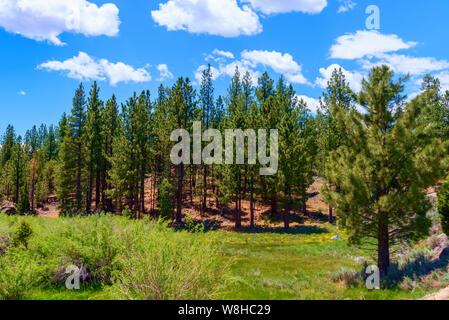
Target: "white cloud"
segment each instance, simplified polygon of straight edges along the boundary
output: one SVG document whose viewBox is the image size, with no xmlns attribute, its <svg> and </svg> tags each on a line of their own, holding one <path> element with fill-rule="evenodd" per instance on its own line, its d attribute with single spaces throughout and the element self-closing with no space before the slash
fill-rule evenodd
<svg viewBox="0 0 449 320">
<path fill-rule="evenodd" d="M 319 13 L 327 6 L 327 0 L 245 0 L 245 2 L 249 2 L 253 8 L 266 14 L 271 14 L 293 12 L 300 12 L 312 14 Z"/>
<path fill-rule="evenodd" d="M 341 68 L 344 75 L 350 86 L 352 90 L 356 92 L 360 91 L 361 87 L 361 83 L 363 78 L 363 74 L 357 71 L 348 71 L 343 68 L 337 64 L 333 64 L 326 68 L 320 68 L 319 71 L 322 77 L 315 80 L 315 84 L 322 88 L 326 88 L 329 80 L 331 79 L 332 74 L 335 69 Z"/>
<path fill-rule="evenodd" d="M 159 64 L 157 67 L 158 72 L 159 70 L 160 76 L 158 80 L 159 81 L 164 81 L 168 79 L 172 79 L 174 77 L 172 73 L 169 70 L 167 65 L 165 64 Z"/>
<path fill-rule="evenodd" d="M 436 75 L 437 78 L 439 78 L 443 91 L 449 90 L 449 71 L 447 70 Z"/>
<path fill-rule="evenodd" d="M 354 8 L 357 4 L 351 0 L 339 0 L 339 1 L 341 4 L 337 12 L 338 13 L 343 13 L 348 11 Z"/>
<path fill-rule="evenodd" d="M 383 65 L 387 65 L 391 67 L 396 73 L 404 74 L 417 75 L 421 75 L 432 72 L 437 71 L 443 70 L 449 68 L 449 62 L 445 60 L 438 60 L 432 57 L 414 57 L 405 55 L 391 54 L 380 54 L 375 57 L 379 59 L 373 63 L 371 60 L 361 60 L 364 69 L 370 69 L 374 66 Z"/>
<path fill-rule="evenodd" d="M 319 100 L 314 98 L 303 95 L 297 95 L 298 101 L 301 100 L 302 100 L 307 104 L 307 108 L 312 112 L 316 114 L 319 106 L 320 106 L 320 104 Z"/>
<path fill-rule="evenodd" d="M 169 0 L 168 2 L 159 5 L 159 9 L 151 12 L 153 19 L 161 26 L 166 26 L 169 31 L 182 30 L 192 33 L 204 33 L 227 37 L 236 37 L 242 35 L 252 35 L 260 33 L 262 30 L 258 15 L 247 6 L 240 7 L 236 0 Z"/>
<path fill-rule="evenodd" d="M 226 51 L 218 50 L 219 49 L 214 49 L 213 52 L 214 55 L 216 55 L 224 57 L 230 59 L 234 59 L 234 54 L 230 52 Z"/>
<path fill-rule="evenodd" d="M 59 39 L 59 35 L 64 32 L 71 32 L 85 35 L 86 36 L 97 36 L 101 35 L 114 36 L 118 34 L 120 22 L 118 14 L 119 10 L 114 4 L 110 3 L 105 4 L 99 7 L 95 4 L 84 0 L 72 0 L 68 1 L 54 0 L 0 0 L 0 26 L 9 32 L 22 35 L 27 38 L 39 41 L 43 41 L 47 40 L 56 45 L 63 45 L 64 43 Z"/>
<path fill-rule="evenodd" d="M 26 92 L 22 90 L 23 91 L 20 91 L 16 94 L 23 96 L 25 96 L 27 93 Z"/>
<path fill-rule="evenodd" d="M 203 72 L 209 67 L 205 65 L 202 65 L 197 68 L 197 69 L 194 76 L 196 80 L 196 84 L 200 84 L 202 82 L 202 78 Z M 222 74 L 222 72 L 214 67 L 211 66 L 211 70 L 212 80 L 215 80 L 219 78 Z"/>
<path fill-rule="evenodd" d="M 220 77 L 224 76 L 233 77 L 235 73 L 236 68 L 238 68 L 242 80 L 244 75 L 248 72 L 251 77 L 253 85 L 256 86 L 259 78 L 261 75 L 259 71 L 254 70 L 244 61 L 239 61 L 237 60 L 232 62 L 224 64 L 220 64 L 217 68 L 211 66 L 212 79 L 216 80 Z M 204 70 L 206 70 L 208 66 L 204 65 L 200 65 L 195 72 L 196 84 L 200 84 L 202 80 L 202 75 Z"/>
<path fill-rule="evenodd" d="M 230 52 L 226 51 L 223 51 L 218 49 L 214 49 L 212 53 L 207 55 L 205 59 L 207 61 L 214 60 L 212 61 L 219 62 L 224 62 L 230 59 L 235 59 L 234 54 Z"/>
<path fill-rule="evenodd" d="M 302 73 L 302 68 L 293 58 L 290 54 L 273 51 L 254 50 L 250 51 L 246 50 L 242 51 L 240 59 L 235 59 L 233 53 L 215 49 L 212 54 L 206 56 L 205 61 L 214 60 L 219 65 L 211 66 L 213 81 L 222 76 L 226 76 L 233 77 L 237 66 L 242 77 L 248 72 L 252 79 L 253 84 L 256 85 L 262 73 L 257 69 L 261 67 L 268 67 L 277 73 L 282 74 L 290 83 L 305 84 L 310 84 Z M 200 65 L 194 73 L 197 84 L 201 83 L 202 73 L 207 67 L 207 65 Z"/>
<path fill-rule="evenodd" d="M 417 45 L 417 42 L 405 42 L 395 34 L 387 35 L 382 34 L 375 30 L 367 31 L 359 31 L 354 34 L 348 34 L 338 37 L 335 44 L 330 49 L 330 58 L 349 59 L 359 59 L 368 56 L 378 55 L 384 53 L 397 51 L 403 49 L 408 49 Z"/>
<path fill-rule="evenodd" d="M 247 61 L 249 65 L 255 67 L 259 64 L 264 66 L 268 66 L 276 72 L 281 74 L 285 76 L 287 80 L 293 83 L 303 84 L 307 83 L 307 79 L 303 76 L 302 71 L 302 67 L 295 61 L 291 55 L 287 53 L 283 54 L 279 52 L 273 51 L 264 51 L 258 50 L 248 51 L 246 50 L 241 53 L 242 58 Z"/>
<path fill-rule="evenodd" d="M 62 61 L 58 61 L 54 60 L 43 63 L 36 68 L 40 69 L 44 69 L 48 71 L 66 71 L 68 77 L 79 80 L 99 80 L 104 81 L 109 80 L 109 83 L 113 86 L 121 82 L 127 83 L 130 82 L 146 82 L 151 80 L 151 76 L 147 70 L 143 68 L 136 69 L 121 62 L 113 63 L 105 59 L 95 59 L 83 52 L 79 52 L 78 56 Z"/>
</svg>

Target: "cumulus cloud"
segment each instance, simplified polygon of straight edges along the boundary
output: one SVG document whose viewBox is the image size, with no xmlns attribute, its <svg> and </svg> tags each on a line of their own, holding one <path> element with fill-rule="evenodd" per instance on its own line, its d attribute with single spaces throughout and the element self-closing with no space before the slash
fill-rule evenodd
<svg viewBox="0 0 449 320">
<path fill-rule="evenodd" d="M 436 75 L 437 78 L 439 78 L 441 85 L 441 86 L 444 91 L 449 90 L 449 71 L 447 70 Z"/>
<path fill-rule="evenodd" d="M 326 68 L 320 68 L 319 71 L 322 77 L 318 77 L 315 81 L 315 84 L 322 88 L 326 88 L 329 80 L 331 79 L 332 74 L 334 70 L 341 68 L 344 75 L 350 86 L 352 90 L 356 92 L 360 91 L 361 87 L 361 83 L 363 78 L 363 74 L 357 71 L 348 71 L 343 68 L 337 64 L 333 64 Z"/>
<path fill-rule="evenodd" d="M 261 75 L 259 71 L 253 69 L 249 66 L 247 62 L 243 61 L 236 60 L 229 63 L 221 64 L 217 67 L 211 66 L 212 79 L 215 80 L 222 76 L 233 77 L 235 73 L 236 68 L 238 68 L 241 78 L 242 79 L 244 75 L 248 72 L 250 74 L 253 85 L 256 86 L 257 82 Z M 205 65 L 200 65 L 193 74 L 196 80 L 196 84 L 200 84 L 202 80 L 203 71 L 209 67 Z"/>
<path fill-rule="evenodd" d="M 301 12 L 305 13 L 312 14 L 320 13 L 327 5 L 327 0 L 245 0 L 245 2 L 249 2 L 254 9 L 262 12 L 265 14 L 271 14 L 293 12 Z"/>
<path fill-rule="evenodd" d="M 264 51 L 258 50 L 248 51 L 246 50 L 241 53 L 242 58 L 246 61 L 252 66 L 255 67 L 260 64 L 272 68 L 276 72 L 281 74 L 285 76 L 287 80 L 293 83 L 303 84 L 307 83 L 307 79 L 303 76 L 302 71 L 302 67 L 295 61 L 291 55 L 287 53 L 283 54 L 279 52 L 273 51 Z"/>
<path fill-rule="evenodd" d="M 246 50 L 242 51 L 240 59 L 235 59 L 233 53 L 215 49 L 213 53 L 206 56 L 206 61 L 213 60 L 219 64 L 211 67 L 212 73 L 214 80 L 222 76 L 234 77 L 235 69 L 238 68 L 241 76 L 248 72 L 252 79 L 255 86 L 262 73 L 257 68 L 264 67 L 268 67 L 277 73 L 282 74 L 290 83 L 305 84 L 309 84 L 307 80 L 302 73 L 302 68 L 293 58 L 290 54 L 273 51 L 254 50 L 250 51 Z M 198 84 L 201 82 L 202 72 L 208 67 L 205 65 L 200 65 L 194 73 Z"/>
<path fill-rule="evenodd" d="M 169 70 L 167 65 L 165 64 L 159 64 L 157 67 L 158 72 L 159 70 L 160 76 L 158 80 L 159 81 L 164 81 L 168 79 L 172 79 L 174 77 L 172 73 Z"/>
<path fill-rule="evenodd" d="M 121 82 L 127 83 L 130 82 L 146 82 L 151 80 L 151 76 L 147 70 L 143 68 L 136 69 L 129 65 L 120 62 L 114 63 L 110 62 L 106 59 L 96 59 L 83 52 L 79 52 L 78 56 L 62 61 L 53 60 L 41 64 L 36 68 L 51 71 L 61 71 L 66 72 L 68 77 L 82 81 L 83 80 L 93 80 L 108 81 L 113 86 Z"/>
<path fill-rule="evenodd" d="M 254 35 L 262 32 L 262 26 L 256 13 L 247 5 L 240 7 L 236 0 L 169 0 L 168 2 L 160 4 L 158 9 L 151 12 L 153 20 L 161 26 L 165 26 L 170 31 L 182 30 L 194 33 L 208 33 L 206 34 L 228 37 L 236 37 L 242 35 Z"/>
<path fill-rule="evenodd" d="M 390 52 L 394 52 L 403 49 L 408 49 L 417 45 L 417 42 L 405 42 L 395 34 L 387 35 L 382 34 L 375 30 L 367 31 L 359 31 L 354 34 L 348 34 L 338 37 L 335 44 L 330 49 L 330 58 L 349 59 L 359 59 L 368 56 L 372 56 Z"/>
<path fill-rule="evenodd" d="M 118 14 L 119 10 L 114 4 L 110 3 L 105 4 L 100 7 L 93 3 L 83 0 L 72 0 L 68 1 L 54 0 L 0 0 L 0 26 L 10 33 L 19 34 L 27 38 L 39 41 L 48 41 L 56 45 L 61 45 L 65 44 L 59 38 L 60 34 L 67 32 L 82 34 L 86 36 L 98 36 L 102 35 L 111 36 L 118 35 L 120 22 Z"/>
<path fill-rule="evenodd" d="M 381 54 L 376 56 L 378 60 L 373 62 L 372 60 L 362 60 L 361 62 L 365 70 L 366 69 L 370 69 L 374 66 L 381 65 L 387 65 L 392 68 L 396 72 L 402 74 L 409 74 L 414 76 L 421 75 L 432 72 L 437 71 L 443 70 L 449 68 L 449 62 L 445 60 L 438 60 L 432 57 L 414 57 L 406 55 L 392 54 Z"/>
<path fill-rule="evenodd" d="M 339 0 L 339 1 L 341 4 L 337 12 L 338 13 L 343 13 L 348 11 L 354 8 L 357 4 L 351 0 Z"/>
</svg>

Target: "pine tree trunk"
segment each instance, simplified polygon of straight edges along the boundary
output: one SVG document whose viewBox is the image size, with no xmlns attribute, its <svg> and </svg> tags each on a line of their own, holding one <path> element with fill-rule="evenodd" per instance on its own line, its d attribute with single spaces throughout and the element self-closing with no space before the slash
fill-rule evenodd
<svg viewBox="0 0 449 320">
<path fill-rule="evenodd" d="M 141 172 L 140 183 L 141 181 L 140 195 L 140 199 L 141 203 L 140 208 L 140 212 L 143 214 L 145 214 L 145 172 L 146 170 L 145 165 L 142 165 Z"/>
<path fill-rule="evenodd" d="M 236 193 L 235 202 L 235 212 L 234 216 L 235 224 L 235 228 L 237 229 L 241 227 L 239 218 L 240 214 L 239 209 L 239 200 L 238 193 Z"/>
<path fill-rule="evenodd" d="M 35 213 L 35 203 L 34 198 L 35 200 L 35 180 L 34 175 L 32 179 L 31 194 L 31 213 Z"/>
<path fill-rule="evenodd" d="M 332 223 L 333 221 L 333 209 L 331 205 L 329 205 L 329 223 Z"/>
<path fill-rule="evenodd" d="M 178 167 L 178 178 L 177 197 L 177 203 L 176 218 L 176 222 L 181 224 L 182 220 L 182 203 L 183 183 L 184 169 L 184 165 L 182 162 Z"/>
<path fill-rule="evenodd" d="M 204 182 L 203 189 L 203 193 L 202 209 L 203 213 L 207 208 L 207 166 L 204 167 L 204 171 L 203 184 Z"/>
<path fill-rule="evenodd" d="M 88 189 L 87 198 L 86 208 L 87 214 L 90 214 L 91 212 L 91 207 L 93 188 L 93 172 L 92 165 L 89 165 L 89 185 Z"/>
<path fill-rule="evenodd" d="M 274 196 L 270 199 L 271 205 L 271 213 L 275 215 L 276 214 L 278 213 L 277 202 L 277 198 L 278 197 Z"/>
<path fill-rule="evenodd" d="M 287 231 L 289 229 L 290 215 L 290 201 L 286 201 L 284 216 L 284 227 Z"/>
<path fill-rule="evenodd" d="M 98 211 L 100 207 L 100 199 L 101 201 L 100 189 L 101 179 L 100 172 L 98 169 L 96 173 L 96 177 L 95 188 L 96 188 L 95 193 L 96 193 L 95 198 L 95 211 Z"/>
<path fill-rule="evenodd" d="M 250 189 L 250 220 L 251 218 L 250 225 L 251 229 L 253 229 L 255 228 L 254 205 L 254 178 L 255 177 L 251 176 Z"/>
<path fill-rule="evenodd" d="M 388 274 L 388 270 L 390 266 L 389 240 L 388 227 L 388 216 L 385 214 L 382 215 L 384 216 L 380 219 L 378 227 L 378 267 L 380 272 L 380 276 L 383 278 Z"/>
</svg>

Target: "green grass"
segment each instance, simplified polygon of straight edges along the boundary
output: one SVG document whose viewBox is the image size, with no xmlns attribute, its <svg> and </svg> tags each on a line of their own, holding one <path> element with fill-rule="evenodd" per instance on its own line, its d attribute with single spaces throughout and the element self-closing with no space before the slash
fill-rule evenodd
<svg viewBox="0 0 449 320">
<path fill-rule="evenodd" d="M 72 227 L 73 221 L 65 219 L 51 220 L 27 218 L 35 231 L 30 241 L 30 250 L 45 256 L 51 254 L 55 249 L 64 251 L 64 257 L 70 252 L 94 265 L 98 259 L 103 260 L 111 256 L 111 260 L 116 261 L 115 255 L 119 256 L 124 262 L 131 261 L 133 267 L 137 264 L 140 269 L 136 274 L 130 273 L 128 278 L 120 278 L 126 285 L 136 279 L 142 283 L 147 280 L 139 274 L 149 272 L 148 264 L 121 254 L 123 242 L 138 243 L 132 252 L 143 254 L 150 264 L 156 256 L 160 264 L 164 264 L 165 268 L 174 264 L 180 266 L 179 276 L 189 280 L 192 274 L 188 272 L 192 262 L 209 269 L 229 265 L 229 269 L 224 278 L 211 273 L 207 270 L 201 271 L 209 281 L 220 281 L 216 284 L 204 283 L 204 287 L 215 292 L 210 298 L 223 299 L 245 299 L 254 300 L 287 299 L 328 299 L 332 300 L 355 299 L 379 299 L 386 300 L 409 299 L 420 299 L 431 292 L 420 289 L 405 291 L 399 289 L 379 290 L 370 291 L 365 288 L 346 288 L 343 284 L 331 281 L 331 275 L 343 267 L 356 271 L 361 270 L 362 264 L 354 261 L 357 256 L 369 259 L 364 251 L 348 246 L 344 234 L 340 234 L 341 240 L 330 239 L 339 232 L 330 225 L 300 227 L 287 234 L 273 230 L 260 230 L 256 233 L 218 231 L 195 234 L 183 232 L 162 231 L 156 226 L 142 226 L 142 222 L 129 222 L 122 219 L 116 220 L 112 218 L 99 219 L 93 218 L 91 222 L 76 220 L 78 226 Z M 117 286 L 108 284 L 82 285 L 80 290 L 67 290 L 63 284 L 41 283 L 25 291 L 23 298 L 34 300 L 104 300 L 116 298 Z M 159 285 L 167 291 L 166 297 L 173 296 L 178 278 L 171 277 L 171 272 L 157 274 L 163 281 Z M 19 220 L 15 218 L 0 219 L 0 234 L 14 230 Z M 199 256 L 215 253 L 209 250 L 211 240 L 221 245 L 220 254 L 213 259 L 219 259 L 211 265 L 208 257 L 204 258 Z M 75 239 L 72 233 L 78 230 L 84 234 Z M 134 297 L 137 298 L 148 293 L 134 292 Z M 182 242 L 191 250 L 178 249 Z M 149 233 L 154 235 L 142 238 L 136 235 Z M 101 272 L 110 273 L 109 269 L 101 268 Z M 149 249 L 148 242 L 157 244 Z M 196 255 L 197 247 L 203 252 Z M 63 240 L 54 243 L 59 237 Z M 164 281 L 170 282 L 167 288 Z M 114 246 L 109 248 L 110 242 Z M 82 248 L 78 247 L 81 242 Z"/>
<path fill-rule="evenodd" d="M 222 236 L 228 239 L 225 250 L 225 257 L 234 261 L 231 269 L 234 282 L 227 287 L 225 293 L 219 298 L 226 299 L 300 299 L 304 300 L 327 299 L 333 300 L 354 299 L 415 299 L 424 296 L 426 292 L 419 290 L 407 292 L 395 289 L 391 290 L 378 290 L 370 291 L 364 288 L 345 289 L 343 285 L 330 281 L 330 275 L 342 267 L 360 270 L 362 265 L 353 261 L 356 257 L 363 256 L 364 252 L 348 246 L 346 240 L 334 241 L 329 239 L 335 234 L 331 232 L 324 234 L 308 234 L 285 235 L 275 234 L 249 234 L 227 233 Z"/>
</svg>

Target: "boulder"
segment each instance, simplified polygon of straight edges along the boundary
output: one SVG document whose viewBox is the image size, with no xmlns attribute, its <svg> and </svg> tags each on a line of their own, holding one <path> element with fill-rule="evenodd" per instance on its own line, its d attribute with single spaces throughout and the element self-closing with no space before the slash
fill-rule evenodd
<svg viewBox="0 0 449 320">
<path fill-rule="evenodd" d="M 334 236 L 330 239 L 333 240 L 341 240 L 341 237 L 338 235 Z"/>
<path fill-rule="evenodd" d="M 14 204 L 8 203 L 0 207 L 0 212 L 3 212 L 8 215 L 12 215 L 17 214 L 18 209 L 17 208 Z"/>
</svg>

